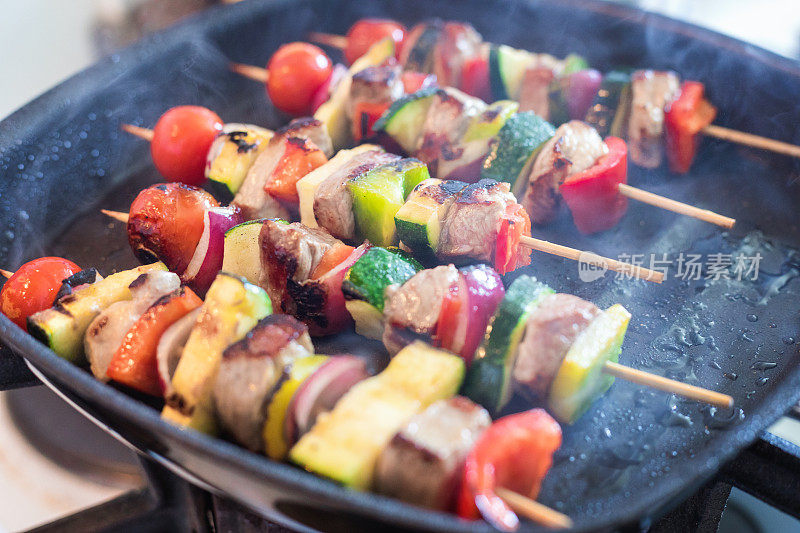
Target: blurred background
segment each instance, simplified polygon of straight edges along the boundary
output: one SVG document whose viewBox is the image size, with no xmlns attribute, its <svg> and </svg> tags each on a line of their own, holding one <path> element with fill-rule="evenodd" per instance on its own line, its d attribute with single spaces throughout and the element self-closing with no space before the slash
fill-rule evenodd
<svg viewBox="0 0 800 533">
<path fill-rule="evenodd" d="M 24 530 L 109 499 L 139 485 L 141 481 L 131 453 L 82 418 L 41 386 L 33 389 L 0 393 L 0 532 Z M 165 28 L 183 17 L 217 2 L 209 0 L 0 0 L 0 103 L 0 118 L 5 117 L 38 95 L 102 57 L 148 33 Z M 757 45 L 790 58 L 800 59 L 800 11 L 797 0 L 767 0 L 756 3 L 749 0 L 644 0 L 624 2 L 697 24 Z M 800 531 L 799 522 L 734 489 L 719 531 L 723 533 Z M 770 430 L 800 444 L 800 424 L 785 418 Z"/>
</svg>

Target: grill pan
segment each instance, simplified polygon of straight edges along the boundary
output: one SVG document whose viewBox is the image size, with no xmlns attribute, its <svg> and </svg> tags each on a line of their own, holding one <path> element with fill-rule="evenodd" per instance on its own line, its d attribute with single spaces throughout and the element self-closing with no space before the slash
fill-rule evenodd
<svg viewBox="0 0 800 533">
<path fill-rule="evenodd" d="M 620 65 L 676 70 L 685 78 L 703 80 L 713 102 L 720 108 L 717 124 L 798 143 L 800 67 L 790 60 L 700 28 L 622 6 L 596 2 L 457 1 L 349 2 L 337 0 L 250 1 L 233 6 L 217 7 L 104 60 L 36 99 L 0 123 L 0 265 L 10 269 L 37 255 L 62 255 L 103 272 L 134 265 L 123 226 L 100 217 L 98 207 L 125 210 L 139 189 L 158 180 L 145 143 L 119 132 L 120 122 L 151 126 L 167 107 L 190 103 L 211 107 L 228 122 L 254 122 L 275 128 L 285 121 L 268 106 L 262 86 L 229 73 L 228 61 L 260 64 L 282 43 L 302 39 L 311 30 L 343 34 L 351 23 L 364 16 L 392 17 L 410 24 L 432 16 L 472 22 L 487 40 L 562 56 L 576 51 L 601 71 Z M 603 308 L 620 301 L 634 314 L 620 362 L 732 394 L 737 407 L 725 413 L 620 381 L 574 426 L 564 428 L 564 443 L 546 480 L 539 500 L 572 516 L 579 532 L 645 525 L 698 488 L 800 399 L 798 299 L 800 262 L 796 209 L 800 194 L 791 160 L 707 140 L 690 175 L 680 176 L 630 167 L 631 184 L 733 216 L 740 222 L 730 234 L 688 218 L 633 204 L 616 229 L 594 237 L 579 237 L 566 213 L 536 236 L 610 256 L 645 252 L 677 262 L 680 253 L 762 255 L 758 281 L 675 279 L 674 263 L 663 286 L 606 276 L 592 283 L 581 282 L 575 263 L 537 254 L 527 271 L 558 289 L 592 300 Z M 119 439 L 201 487 L 234 499 L 269 519 L 300 530 L 374 527 L 378 524 L 441 531 L 490 531 L 487 523 L 466 523 L 450 515 L 425 511 L 380 496 L 352 492 L 286 464 L 275 463 L 228 442 L 162 423 L 154 407 L 93 379 L 90 374 L 62 360 L 0 316 L 0 338 L 6 346 L 0 359 L 0 375 L 6 388 L 33 382 L 15 353 L 24 357 L 38 378 Z M 349 350 L 381 361 L 386 355 L 351 335 L 316 343 L 320 350 Z"/>
</svg>

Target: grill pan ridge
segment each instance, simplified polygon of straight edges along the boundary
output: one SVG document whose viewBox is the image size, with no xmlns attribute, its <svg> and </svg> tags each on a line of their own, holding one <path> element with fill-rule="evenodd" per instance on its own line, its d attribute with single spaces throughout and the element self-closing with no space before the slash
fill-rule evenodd
<svg viewBox="0 0 800 533">
<path fill-rule="evenodd" d="M 166 107 L 188 102 L 214 108 L 226 121 L 253 122 L 275 128 L 284 120 L 267 105 L 262 86 L 228 73 L 228 61 L 259 64 L 283 42 L 302 40 L 309 30 L 343 33 L 352 22 L 364 16 L 386 16 L 411 24 L 430 16 L 470 21 L 487 40 L 560 55 L 577 52 L 602 71 L 619 64 L 675 69 L 685 77 L 702 80 L 720 111 L 718 124 L 795 142 L 800 109 L 792 100 L 800 93 L 800 68 L 796 63 L 715 33 L 627 7 L 589 1 L 498 1 L 489 7 L 482 1 L 443 2 L 255 1 L 215 8 L 104 60 L 65 82 L 0 123 L 0 265 L 10 268 L 43 253 L 65 256 L 104 272 L 134 264 L 123 227 L 97 215 L 98 206 L 125 210 L 138 189 L 158 179 L 144 143 L 118 132 L 122 121 L 151 126 Z M 617 229 L 591 238 L 578 236 L 566 214 L 536 236 L 614 257 L 623 253 L 670 254 L 763 253 L 762 278 L 757 283 L 669 279 L 662 287 L 608 276 L 591 284 L 580 282 L 575 264 L 538 254 L 528 271 L 560 291 L 574 293 L 605 307 L 619 301 L 634 314 L 621 362 L 733 394 L 738 407 L 730 412 L 719 412 L 619 381 L 574 427 L 565 428 L 565 442 L 546 481 L 540 500 L 573 516 L 578 532 L 644 524 L 700 486 L 800 398 L 797 305 L 800 236 L 794 211 L 800 196 L 790 161 L 707 140 L 693 171 L 687 177 L 631 169 L 630 182 L 649 190 L 727 213 L 741 221 L 734 232 L 722 233 L 701 223 L 633 204 Z M 486 523 L 466 523 L 449 515 L 424 511 L 376 495 L 351 492 L 291 466 L 270 461 L 230 443 L 174 427 L 160 420 L 157 411 L 62 360 L 0 316 L 0 340 L 27 359 L 44 380 L 100 424 L 143 453 L 278 522 L 302 529 L 368 527 L 362 518 L 397 526 L 442 531 L 490 531 Z M 365 354 L 372 348 L 344 336 L 321 343 L 321 350 L 348 349 Z M 751 368 L 759 360 L 778 363 L 770 371 Z M 15 363 L 4 349 L 0 374 Z"/>
</svg>

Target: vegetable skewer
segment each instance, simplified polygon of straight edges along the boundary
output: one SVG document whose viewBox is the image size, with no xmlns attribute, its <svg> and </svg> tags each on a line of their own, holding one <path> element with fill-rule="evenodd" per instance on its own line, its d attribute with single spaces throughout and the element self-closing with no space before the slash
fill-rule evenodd
<svg viewBox="0 0 800 533">
<path fill-rule="evenodd" d="M 800 146 L 757 135 L 719 126 L 709 124 L 698 130 L 706 135 L 727 141 L 759 149 L 767 150 L 797 158 L 800 158 Z M 338 49 L 348 49 L 348 37 L 320 32 L 312 32 L 309 36 L 309 40 Z M 481 70 L 484 76 L 489 76 L 489 66 L 484 66 Z M 469 62 L 471 58 L 467 58 L 464 68 L 474 64 Z M 688 168 L 675 169 L 679 172 L 685 172 Z M 356 28 L 362 21 L 355 23 L 351 29 Z M 408 42 L 402 44 L 408 47 Z M 406 35 L 410 36 L 414 30 Z M 413 41 L 410 45 L 416 45 Z M 504 48 L 514 51 L 508 47 Z M 488 79 L 485 83 L 488 86 Z"/>
</svg>

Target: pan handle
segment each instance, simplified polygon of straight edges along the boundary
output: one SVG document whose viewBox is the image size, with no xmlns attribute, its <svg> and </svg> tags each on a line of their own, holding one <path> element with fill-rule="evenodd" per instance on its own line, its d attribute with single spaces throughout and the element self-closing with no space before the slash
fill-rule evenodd
<svg viewBox="0 0 800 533">
<path fill-rule="evenodd" d="M 765 431 L 757 441 L 724 467 L 719 476 L 725 481 L 796 518 L 800 518 L 800 446 Z"/>
<path fill-rule="evenodd" d="M 16 354 L 7 346 L 0 344 L 0 391 L 32 386 L 42 384 L 30 371 L 23 358 Z"/>
</svg>

